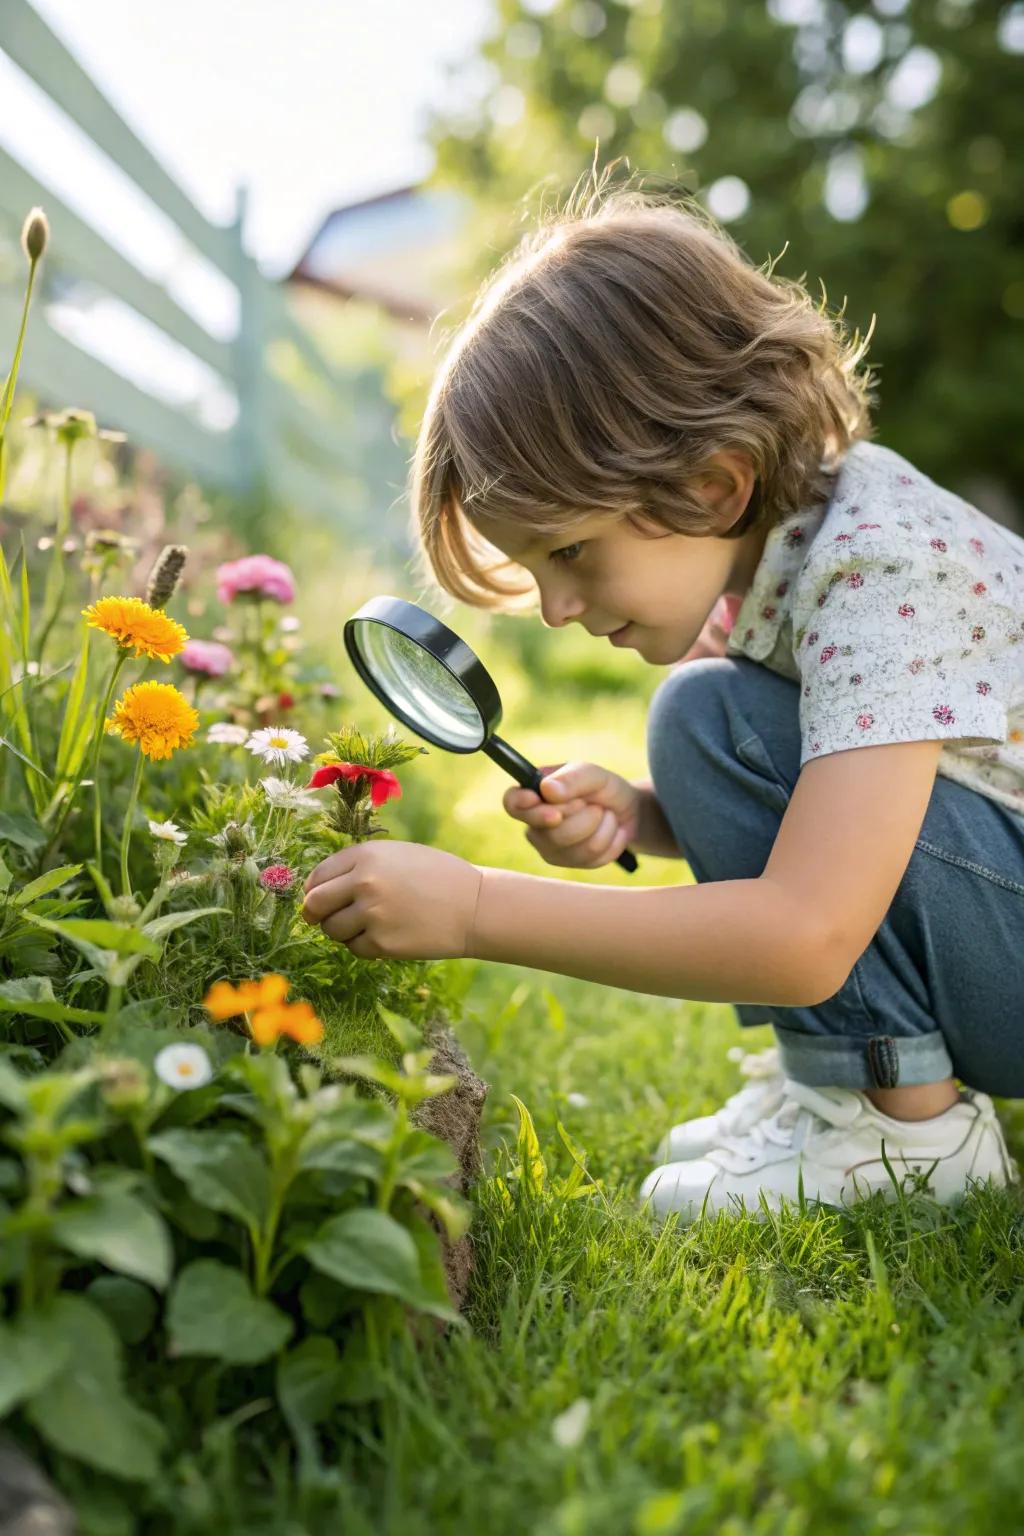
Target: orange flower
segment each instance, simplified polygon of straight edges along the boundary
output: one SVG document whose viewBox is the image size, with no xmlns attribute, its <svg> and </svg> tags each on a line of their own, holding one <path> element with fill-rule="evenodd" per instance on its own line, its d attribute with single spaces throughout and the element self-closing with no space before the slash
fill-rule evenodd
<svg viewBox="0 0 1024 1536">
<path fill-rule="evenodd" d="M 271 972 L 258 980 L 247 979 L 234 986 L 223 980 L 213 983 L 202 1003 L 215 1020 L 221 1021 L 243 1014 L 247 1016 L 251 1038 L 260 1046 L 273 1045 L 281 1035 L 286 1035 L 302 1044 L 317 1044 L 323 1037 L 323 1025 L 308 1002 L 285 1003 L 290 984 L 285 977 Z"/>
<path fill-rule="evenodd" d="M 272 1008 L 282 1003 L 289 989 L 289 983 L 285 977 L 276 973 L 269 973 L 258 980 L 252 979 L 244 980 L 236 987 L 223 980 L 215 982 L 208 991 L 203 1000 L 203 1005 L 218 1023 L 239 1014 L 261 1009 Z"/>
<path fill-rule="evenodd" d="M 256 1043 L 262 1046 L 271 1045 L 282 1035 L 286 1035 L 302 1044 L 317 1044 L 323 1037 L 323 1026 L 308 1002 L 300 1001 L 254 1012 L 250 1022 L 252 1037 Z"/>
<path fill-rule="evenodd" d="M 135 656 L 143 655 L 167 663 L 182 650 L 188 638 L 186 629 L 163 613 L 138 598 L 104 597 L 82 611 L 87 623 L 109 635 L 122 649 L 134 649 Z"/>
<path fill-rule="evenodd" d="M 104 722 L 105 730 L 127 741 L 137 742 L 143 754 L 151 759 L 168 759 L 176 749 L 189 746 L 199 723 L 198 713 L 173 685 L 151 681 L 144 681 L 128 688 L 116 704 L 112 717 Z"/>
</svg>

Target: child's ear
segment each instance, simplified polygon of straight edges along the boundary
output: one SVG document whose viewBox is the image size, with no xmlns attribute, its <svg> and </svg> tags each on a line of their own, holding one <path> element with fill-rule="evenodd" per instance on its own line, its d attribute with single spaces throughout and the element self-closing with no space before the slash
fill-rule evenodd
<svg viewBox="0 0 1024 1536">
<path fill-rule="evenodd" d="M 696 477 L 696 491 L 719 515 L 721 533 L 727 531 L 744 513 L 753 493 L 757 475 L 752 457 L 745 450 L 721 450 L 707 458 Z"/>
</svg>

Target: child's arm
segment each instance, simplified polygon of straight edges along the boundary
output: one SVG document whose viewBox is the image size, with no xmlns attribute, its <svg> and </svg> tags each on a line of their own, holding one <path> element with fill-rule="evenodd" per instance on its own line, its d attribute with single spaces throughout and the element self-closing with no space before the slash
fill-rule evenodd
<svg viewBox="0 0 1024 1536">
<path fill-rule="evenodd" d="M 648 994 L 700 1000 L 787 1006 L 810 1006 L 835 993 L 835 967 L 810 914 L 797 909 L 781 889 L 763 877 L 697 885 L 629 890 L 484 867 L 468 955 L 474 958 L 523 965 Z"/>
<path fill-rule="evenodd" d="M 811 1007 L 838 992 L 883 920 L 914 851 L 934 783 L 941 740 L 880 745 L 837 752 L 808 762 L 801 772 L 764 871 L 759 877 L 668 888 L 625 890 L 483 867 L 468 952 L 473 957 L 533 967 L 644 993 L 696 1000 Z"/>
</svg>

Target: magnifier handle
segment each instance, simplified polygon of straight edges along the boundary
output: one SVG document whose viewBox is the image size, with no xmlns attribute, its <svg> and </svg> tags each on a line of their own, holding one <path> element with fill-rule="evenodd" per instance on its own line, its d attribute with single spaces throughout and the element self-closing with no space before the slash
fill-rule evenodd
<svg viewBox="0 0 1024 1536">
<path fill-rule="evenodd" d="M 492 734 L 483 745 L 482 750 L 499 766 L 507 772 L 522 786 L 540 793 L 542 776 L 538 769 L 499 736 Z M 636 856 L 628 849 L 624 849 L 617 858 L 615 862 L 629 873 L 635 872 L 638 866 Z"/>
</svg>

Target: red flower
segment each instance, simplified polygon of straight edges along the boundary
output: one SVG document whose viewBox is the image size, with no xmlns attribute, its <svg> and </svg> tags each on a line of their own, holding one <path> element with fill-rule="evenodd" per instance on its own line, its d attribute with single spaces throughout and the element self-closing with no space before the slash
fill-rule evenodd
<svg viewBox="0 0 1024 1536">
<path fill-rule="evenodd" d="M 399 798 L 402 793 L 398 780 L 392 772 L 349 763 L 324 764 L 315 770 L 307 788 L 318 788 L 334 783 L 339 779 L 354 780 L 365 777 L 370 780 L 371 800 L 374 808 L 384 804 L 391 798 Z"/>
<path fill-rule="evenodd" d="M 294 696 L 289 692 L 284 691 L 279 693 L 277 697 L 277 703 L 279 708 L 283 710 L 288 710 L 294 708 L 295 702 Z"/>
</svg>

